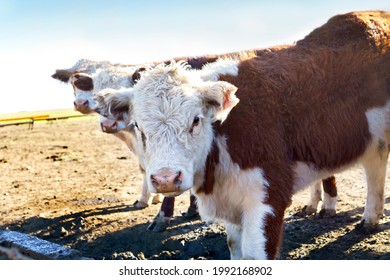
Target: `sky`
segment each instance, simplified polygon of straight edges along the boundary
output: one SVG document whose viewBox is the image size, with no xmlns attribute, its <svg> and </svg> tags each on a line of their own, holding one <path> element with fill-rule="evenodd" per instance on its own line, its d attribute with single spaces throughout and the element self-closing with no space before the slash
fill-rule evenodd
<svg viewBox="0 0 390 280">
<path fill-rule="evenodd" d="M 142 0 L 125 1 L 117 0 L 106 1 L 92 0 L 77 1 L 71 0 L 46 1 L 40 0 L 0 0 L 0 114 L 16 112 L 73 108 L 73 92 L 71 86 L 50 78 L 56 69 L 64 69 L 73 66 L 79 59 L 106 60 L 117 63 L 133 64 L 164 60 L 176 57 L 195 56 L 225 53 L 292 43 L 301 39 L 315 28 L 321 26 L 331 17 L 337 14 L 363 10 L 390 10 L 390 0 L 344 0 L 291 1 L 211 0 L 181 1 Z"/>
</svg>

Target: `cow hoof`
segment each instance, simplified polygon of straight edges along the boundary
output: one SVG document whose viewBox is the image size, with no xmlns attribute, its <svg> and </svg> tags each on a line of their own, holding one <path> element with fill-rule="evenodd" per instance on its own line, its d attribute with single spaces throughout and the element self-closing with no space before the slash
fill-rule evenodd
<svg viewBox="0 0 390 280">
<path fill-rule="evenodd" d="M 149 205 L 147 203 L 140 201 L 139 202 L 138 200 L 134 202 L 133 206 L 138 209 L 143 209 L 148 207 Z"/>
<path fill-rule="evenodd" d="M 183 213 L 182 216 L 187 219 L 193 219 L 198 218 L 200 217 L 198 209 L 193 207 L 189 207 L 187 211 L 188 212 Z"/>
<path fill-rule="evenodd" d="M 321 218 L 326 217 L 334 217 L 336 214 L 336 210 L 332 209 L 321 209 L 321 212 L 320 210 L 319 214 Z"/>
<path fill-rule="evenodd" d="M 316 214 L 317 210 L 317 209 L 307 205 L 305 205 L 300 212 L 301 215 L 311 215 Z"/>
<path fill-rule="evenodd" d="M 363 220 L 361 222 L 356 225 L 355 229 L 359 232 L 365 234 L 371 234 L 377 231 L 378 228 L 378 224 L 373 224 L 367 223 L 365 222 L 367 221 Z"/>
<path fill-rule="evenodd" d="M 170 220 L 161 221 L 157 221 L 155 220 L 147 227 L 147 231 L 148 230 L 155 232 L 164 232 L 166 230 L 170 223 Z"/>
<path fill-rule="evenodd" d="M 160 194 L 156 194 L 153 198 L 152 200 L 152 204 L 157 204 L 162 202 L 164 197 Z"/>
</svg>

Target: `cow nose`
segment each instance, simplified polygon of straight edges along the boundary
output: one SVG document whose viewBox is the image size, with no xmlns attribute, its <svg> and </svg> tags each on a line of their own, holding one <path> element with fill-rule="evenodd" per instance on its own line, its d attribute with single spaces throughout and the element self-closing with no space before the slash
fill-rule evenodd
<svg viewBox="0 0 390 280">
<path fill-rule="evenodd" d="M 107 130 L 105 125 L 102 123 L 100 123 L 101 130 L 104 132 L 106 132 L 106 130 Z"/>
<path fill-rule="evenodd" d="M 116 121 L 114 121 L 111 126 L 112 131 L 113 130 L 117 130 L 118 126 Z"/>
<path fill-rule="evenodd" d="M 87 107 L 89 102 L 87 101 L 89 100 L 77 100 L 73 102 L 75 107 L 77 108 L 80 107 Z"/>
<path fill-rule="evenodd" d="M 100 125 L 103 132 L 108 133 L 113 133 L 117 131 L 118 130 L 118 126 L 117 121 L 115 121 L 111 123 L 110 123 L 106 121 L 107 122 L 101 122 Z"/>
<path fill-rule="evenodd" d="M 167 169 L 162 169 L 156 174 L 152 174 L 150 179 L 154 188 L 156 189 L 157 193 L 165 193 L 176 192 L 180 191 L 180 187 L 182 183 L 183 177 L 182 172 L 180 171 L 175 172 Z"/>
</svg>

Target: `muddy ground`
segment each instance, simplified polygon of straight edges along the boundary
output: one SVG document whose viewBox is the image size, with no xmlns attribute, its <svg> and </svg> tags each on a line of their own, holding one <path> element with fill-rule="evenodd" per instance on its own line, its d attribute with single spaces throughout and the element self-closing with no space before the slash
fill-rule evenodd
<svg viewBox="0 0 390 280">
<path fill-rule="evenodd" d="M 113 136 L 99 132 L 96 116 L 73 120 L 36 123 L 33 130 L 29 130 L 27 126 L 0 127 L 0 228 L 27 233 L 64 246 L 78 250 L 86 257 L 97 259 L 229 259 L 224 228 L 221 224 L 206 224 L 198 219 L 189 220 L 182 216 L 189 204 L 189 193 L 176 198 L 175 218 L 165 232 L 157 233 L 147 230 L 148 225 L 157 213 L 161 205 L 154 205 L 142 210 L 135 209 L 132 205 L 138 198 L 140 193 L 142 176 L 139 170 L 137 160 L 122 143 Z M 295 195 L 292 206 L 286 211 L 286 224 L 281 259 L 390 259 L 390 172 L 388 172 L 385 191 L 385 215 L 381 220 L 379 228 L 375 233 L 364 234 L 355 230 L 363 211 L 366 187 L 361 168 L 355 168 L 337 176 L 339 188 L 338 215 L 332 218 L 328 218 L 315 215 L 304 217 L 297 214 L 308 199 L 308 190 Z"/>
</svg>

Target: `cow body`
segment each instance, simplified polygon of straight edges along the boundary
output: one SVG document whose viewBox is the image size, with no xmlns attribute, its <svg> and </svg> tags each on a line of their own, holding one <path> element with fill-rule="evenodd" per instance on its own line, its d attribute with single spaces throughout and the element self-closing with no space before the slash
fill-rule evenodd
<svg viewBox="0 0 390 280">
<path fill-rule="evenodd" d="M 139 148 L 144 150 L 147 183 L 150 190 L 173 197 L 191 188 L 196 196 L 201 217 L 207 220 L 221 220 L 225 223 L 231 259 L 274 259 L 278 254 L 282 238 L 284 212 L 290 203 L 293 194 L 317 180 L 323 179 L 361 162 L 367 174 L 367 202 L 361 221 L 362 227 L 371 228 L 377 225 L 384 209 L 383 191 L 388 153 L 390 122 L 390 66 L 389 41 L 390 28 L 389 13 L 371 11 L 336 16 L 292 47 L 276 51 L 266 56 L 243 59 L 225 58 L 208 65 L 199 71 L 192 70 L 184 64 L 159 65 L 149 70 L 127 94 L 129 112 L 132 116 Z"/>
</svg>

